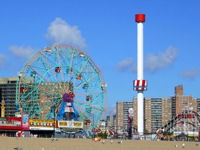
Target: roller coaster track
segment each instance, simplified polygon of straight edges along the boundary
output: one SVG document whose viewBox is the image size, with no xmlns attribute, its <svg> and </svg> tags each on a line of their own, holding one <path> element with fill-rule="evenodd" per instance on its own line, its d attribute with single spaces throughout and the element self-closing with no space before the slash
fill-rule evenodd
<svg viewBox="0 0 200 150">
<path fill-rule="evenodd" d="M 172 119 L 167 122 L 167 124 L 166 124 L 159 129 L 160 130 L 168 131 L 177 125 L 177 124 L 183 120 L 185 121 L 185 119 L 194 119 L 198 122 L 195 123 L 187 122 L 184 123 L 192 125 L 194 127 L 198 127 L 196 126 L 200 127 L 199 125 L 200 123 L 200 116 L 197 112 L 189 110 L 186 111 L 184 111 L 178 114 Z"/>
</svg>

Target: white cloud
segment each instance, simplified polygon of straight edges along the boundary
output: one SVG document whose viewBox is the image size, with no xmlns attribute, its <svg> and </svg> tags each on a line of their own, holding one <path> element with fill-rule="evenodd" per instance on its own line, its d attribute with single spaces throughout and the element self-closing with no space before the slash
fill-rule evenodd
<svg viewBox="0 0 200 150">
<path fill-rule="evenodd" d="M 117 64 L 116 69 L 119 71 L 125 71 L 132 72 L 136 72 L 137 68 L 135 62 L 134 64 L 134 59 L 132 58 L 127 58 L 121 61 Z"/>
<path fill-rule="evenodd" d="M 155 72 L 156 71 L 167 67 L 174 62 L 176 58 L 178 53 L 178 49 L 171 46 L 169 46 L 166 50 L 165 52 L 161 52 L 157 55 L 152 54 L 148 54 L 145 58 L 144 66 L 146 71 L 153 72 Z"/>
<path fill-rule="evenodd" d="M 46 36 L 47 40 L 53 44 L 58 44 L 70 46 L 74 46 L 76 48 L 81 49 L 85 49 L 86 47 L 85 40 L 82 36 L 80 31 L 77 26 L 73 26 L 69 25 L 66 21 L 60 18 L 56 18 L 50 25 L 48 28 L 48 30 Z"/>
<path fill-rule="evenodd" d="M 157 55 L 152 54 L 148 54 L 148 55 L 144 57 L 144 70 L 148 72 L 155 72 L 159 70 L 167 67 L 174 62 L 178 54 L 178 49 L 171 46 L 170 46 L 165 50 L 167 51 L 161 52 Z M 136 73 L 137 69 L 137 67 L 136 63 L 133 58 L 126 58 L 118 63 L 116 69 L 119 71 L 125 71 L 129 72 Z"/>
<path fill-rule="evenodd" d="M 34 51 L 31 47 L 17 46 L 11 46 L 8 48 L 9 50 L 14 56 L 28 59 L 33 56 L 34 52 Z"/>
<path fill-rule="evenodd" d="M 189 68 L 184 70 L 180 73 L 181 77 L 186 78 L 193 79 L 199 75 L 200 75 L 200 68 Z"/>
<path fill-rule="evenodd" d="M 2 67 L 6 65 L 6 61 L 7 57 L 3 54 L 0 53 L 0 67 Z"/>
</svg>

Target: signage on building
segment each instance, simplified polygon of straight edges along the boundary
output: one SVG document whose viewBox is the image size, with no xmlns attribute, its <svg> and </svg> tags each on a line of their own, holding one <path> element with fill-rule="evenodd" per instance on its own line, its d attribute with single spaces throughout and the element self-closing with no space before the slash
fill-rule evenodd
<svg viewBox="0 0 200 150">
<path fill-rule="evenodd" d="M 178 132 L 179 131 L 175 132 L 174 131 L 173 135 L 177 135 L 184 134 L 190 136 L 199 136 L 199 132 L 194 132 L 196 131 L 192 132 L 194 131 L 186 131 L 182 132 L 180 131 Z"/>
<path fill-rule="evenodd" d="M 76 129 L 80 128 L 83 128 L 83 122 L 77 121 L 58 121 L 58 127 L 61 128 L 78 128 Z"/>
<path fill-rule="evenodd" d="M 29 115 L 24 113 L 22 115 L 22 126 L 23 130 L 29 130 Z"/>
<path fill-rule="evenodd" d="M 3 117 L 5 118 L 0 118 L 0 129 L 6 129 L 15 130 L 19 130 L 23 127 L 21 125 L 22 119 L 21 118 L 9 117 Z"/>
<path fill-rule="evenodd" d="M 82 122 L 74 122 L 74 126 L 77 127 L 82 127 Z"/>
<path fill-rule="evenodd" d="M 66 121 L 59 121 L 58 123 L 58 127 L 67 127 L 68 126 L 68 122 Z"/>
<path fill-rule="evenodd" d="M 55 121 L 51 120 L 30 120 L 29 123 L 30 130 L 54 130 L 56 128 L 55 123 Z"/>
<path fill-rule="evenodd" d="M 180 114 L 179 113 L 178 118 L 195 118 L 194 114 Z"/>
</svg>

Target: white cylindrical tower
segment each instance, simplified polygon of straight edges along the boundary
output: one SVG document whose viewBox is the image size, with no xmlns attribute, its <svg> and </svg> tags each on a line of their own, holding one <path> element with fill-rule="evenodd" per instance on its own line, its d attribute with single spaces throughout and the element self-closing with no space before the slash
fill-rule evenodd
<svg viewBox="0 0 200 150">
<path fill-rule="evenodd" d="M 136 14 L 136 18 L 135 19 L 137 23 L 137 80 L 134 81 L 134 90 L 136 90 L 138 92 L 137 97 L 137 127 L 139 135 L 143 135 L 144 131 L 144 100 L 143 91 L 147 89 L 147 84 L 146 80 L 143 80 L 143 24 L 145 21 L 145 15 L 143 14 Z"/>
<path fill-rule="evenodd" d="M 143 80 L 143 22 L 138 22 L 137 25 L 137 79 L 139 80 Z"/>
</svg>

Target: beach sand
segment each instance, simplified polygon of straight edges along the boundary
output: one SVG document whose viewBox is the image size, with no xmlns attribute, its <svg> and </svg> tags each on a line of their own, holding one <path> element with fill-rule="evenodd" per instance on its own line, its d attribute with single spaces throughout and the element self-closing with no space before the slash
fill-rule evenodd
<svg viewBox="0 0 200 150">
<path fill-rule="evenodd" d="M 200 150 L 200 142 L 196 142 L 174 141 L 145 141 L 127 140 L 123 140 L 121 145 L 120 143 L 119 145 L 120 140 L 112 140 L 115 142 L 111 144 L 109 140 L 105 140 L 104 144 L 100 142 L 94 142 L 90 139 L 80 139 L 58 138 L 57 141 L 52 141 L 52 139 L 44 138 L 22 138 L 4 137 L 0 137 L 0 150 L 13 150 L 17 147 L 21 147 L 25 150 L 42 150 L 42 148 L 44 148 L 43 150 L 178 150 L 182 149 L 187 150 Z M 186 146 L 183 148 L 181 147 L 184 142 Z M 178 145 L 178 147 L 175 146 Z"/>
</svg>

